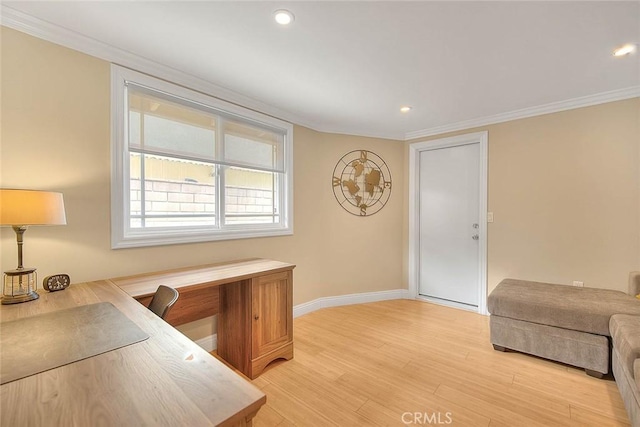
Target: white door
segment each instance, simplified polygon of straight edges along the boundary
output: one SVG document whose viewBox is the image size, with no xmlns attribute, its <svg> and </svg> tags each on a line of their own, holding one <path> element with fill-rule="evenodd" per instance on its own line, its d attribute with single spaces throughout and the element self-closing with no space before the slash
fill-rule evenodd
<svg viewBox="0 0 640 427">
<path fill-rule="evenodd" d="M 463 145 L 419 151 L 419 288 L 419 294 L 426 297 L 477 307 L 479 303 L 480 269 L 479 235 L 480 231 L 480 142 Z"/>
</svg>

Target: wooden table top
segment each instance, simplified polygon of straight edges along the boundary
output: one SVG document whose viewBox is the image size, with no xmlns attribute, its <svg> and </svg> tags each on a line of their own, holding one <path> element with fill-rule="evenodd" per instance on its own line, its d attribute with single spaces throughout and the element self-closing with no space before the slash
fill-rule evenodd
<svg viewBox="0 0 640 427">
<path fill-rule="evenodd" d="M 147 340 L 111 351 L 12 382 L 0 385 L 0 426 L 115 425 L 120 426 L 141 425 L 188 426 L 242 425 L 254 415 L 267 399 L 262 392 L 161 319 L 156 316 L 108 280 L 78 284 L 73 284 L 66 290 L 52 293 L 40 292 L 40 299 L 20 304 L 0 306 L 0 321 L 3 322 L 92 303 L 110 302 L 151 337 Z M 23 331 L 27 340 L 29 331 Z"/>
<path fill-rule="evenodd" d="M 110 279 L 116 285 L 135 298 L 150 296 L 155 293 L 159 285 L 163 285 L 178 289 L 185 287 L 193 289 L 199 287 L 209 287 L 252 278 L 267 273 L 273 273 L 293 269 L 296 265 L 273 260 L 257 258 L 237 261 L 183 268 Z"/>
</svg>

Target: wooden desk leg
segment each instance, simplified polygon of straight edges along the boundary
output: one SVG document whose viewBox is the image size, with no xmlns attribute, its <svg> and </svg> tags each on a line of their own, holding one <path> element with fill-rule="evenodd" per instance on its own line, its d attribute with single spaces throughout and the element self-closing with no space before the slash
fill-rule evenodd
<svg viewBox="0 0 640 427">
<path fill-rule="evenodd" d="M 253 420 L 257 412 L 250 415 L 245 418 L 245 426 L 249 427 L 253 426 Z"/>
<path fill-rule="evenodd" d="M 250 378 L 251 360 L 251 285 L 251 280 L 244 281 L 221 285 L 219 290 L 220 294 L 220 310 L 218 315 L 217 350 L 218 355 L 245 375 Z"/>
</svg>

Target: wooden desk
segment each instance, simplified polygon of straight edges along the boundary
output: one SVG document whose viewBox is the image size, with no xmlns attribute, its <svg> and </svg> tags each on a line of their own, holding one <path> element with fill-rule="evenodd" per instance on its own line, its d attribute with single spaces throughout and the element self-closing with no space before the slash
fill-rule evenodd
<svg viewBox="0 0 640 427">
<path fill-rule="evenodd" d="M 108 280 L 72 285 L 67 290 L 53 293 L 41 292 L 38 300 L 20 304 L 0 306 L 0 318 L 2 322 L 97 302 L 110 302 L 151 337 L 147 340 L 12 382 L 0 385 L 0 426 L 138 426 L 143 425 L 172 426 L 251 425 L 251 420 L 267 399 L 263 393 L 169 325 L 153 314 Z"/>
<path fill-rule="evenodd" d="M 117 285 L 144 305 L 148 305 L 159 284 L 177 288 L 181 295 L 166 320 L 174 326 L 218 314 L 217 354 L 249 378 L 255 379 L 269 363 L 277 359 L 291 359 L 293 355 L 293 280 L 292 271 L 296 265 L 266 259 L 250 259 L 239 261 L 185 268 L 110 279 Z"/>
</svg>

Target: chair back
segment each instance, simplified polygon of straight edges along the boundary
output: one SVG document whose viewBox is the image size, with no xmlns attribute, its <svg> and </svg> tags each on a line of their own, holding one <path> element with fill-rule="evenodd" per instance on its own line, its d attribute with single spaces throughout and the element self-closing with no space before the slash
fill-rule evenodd
<svg viewBox="0 0 640 427">
<path fill-rule="evenodd" d="M 175 303 L 180 295 L 177 290 L 170 287 L 164 285 L 160 285 L 157 290 L 152 299 L 148 307 L 148 309 L 154 313 L 161 318 L 165 320 L 171 308 Z"/>
</svg>

